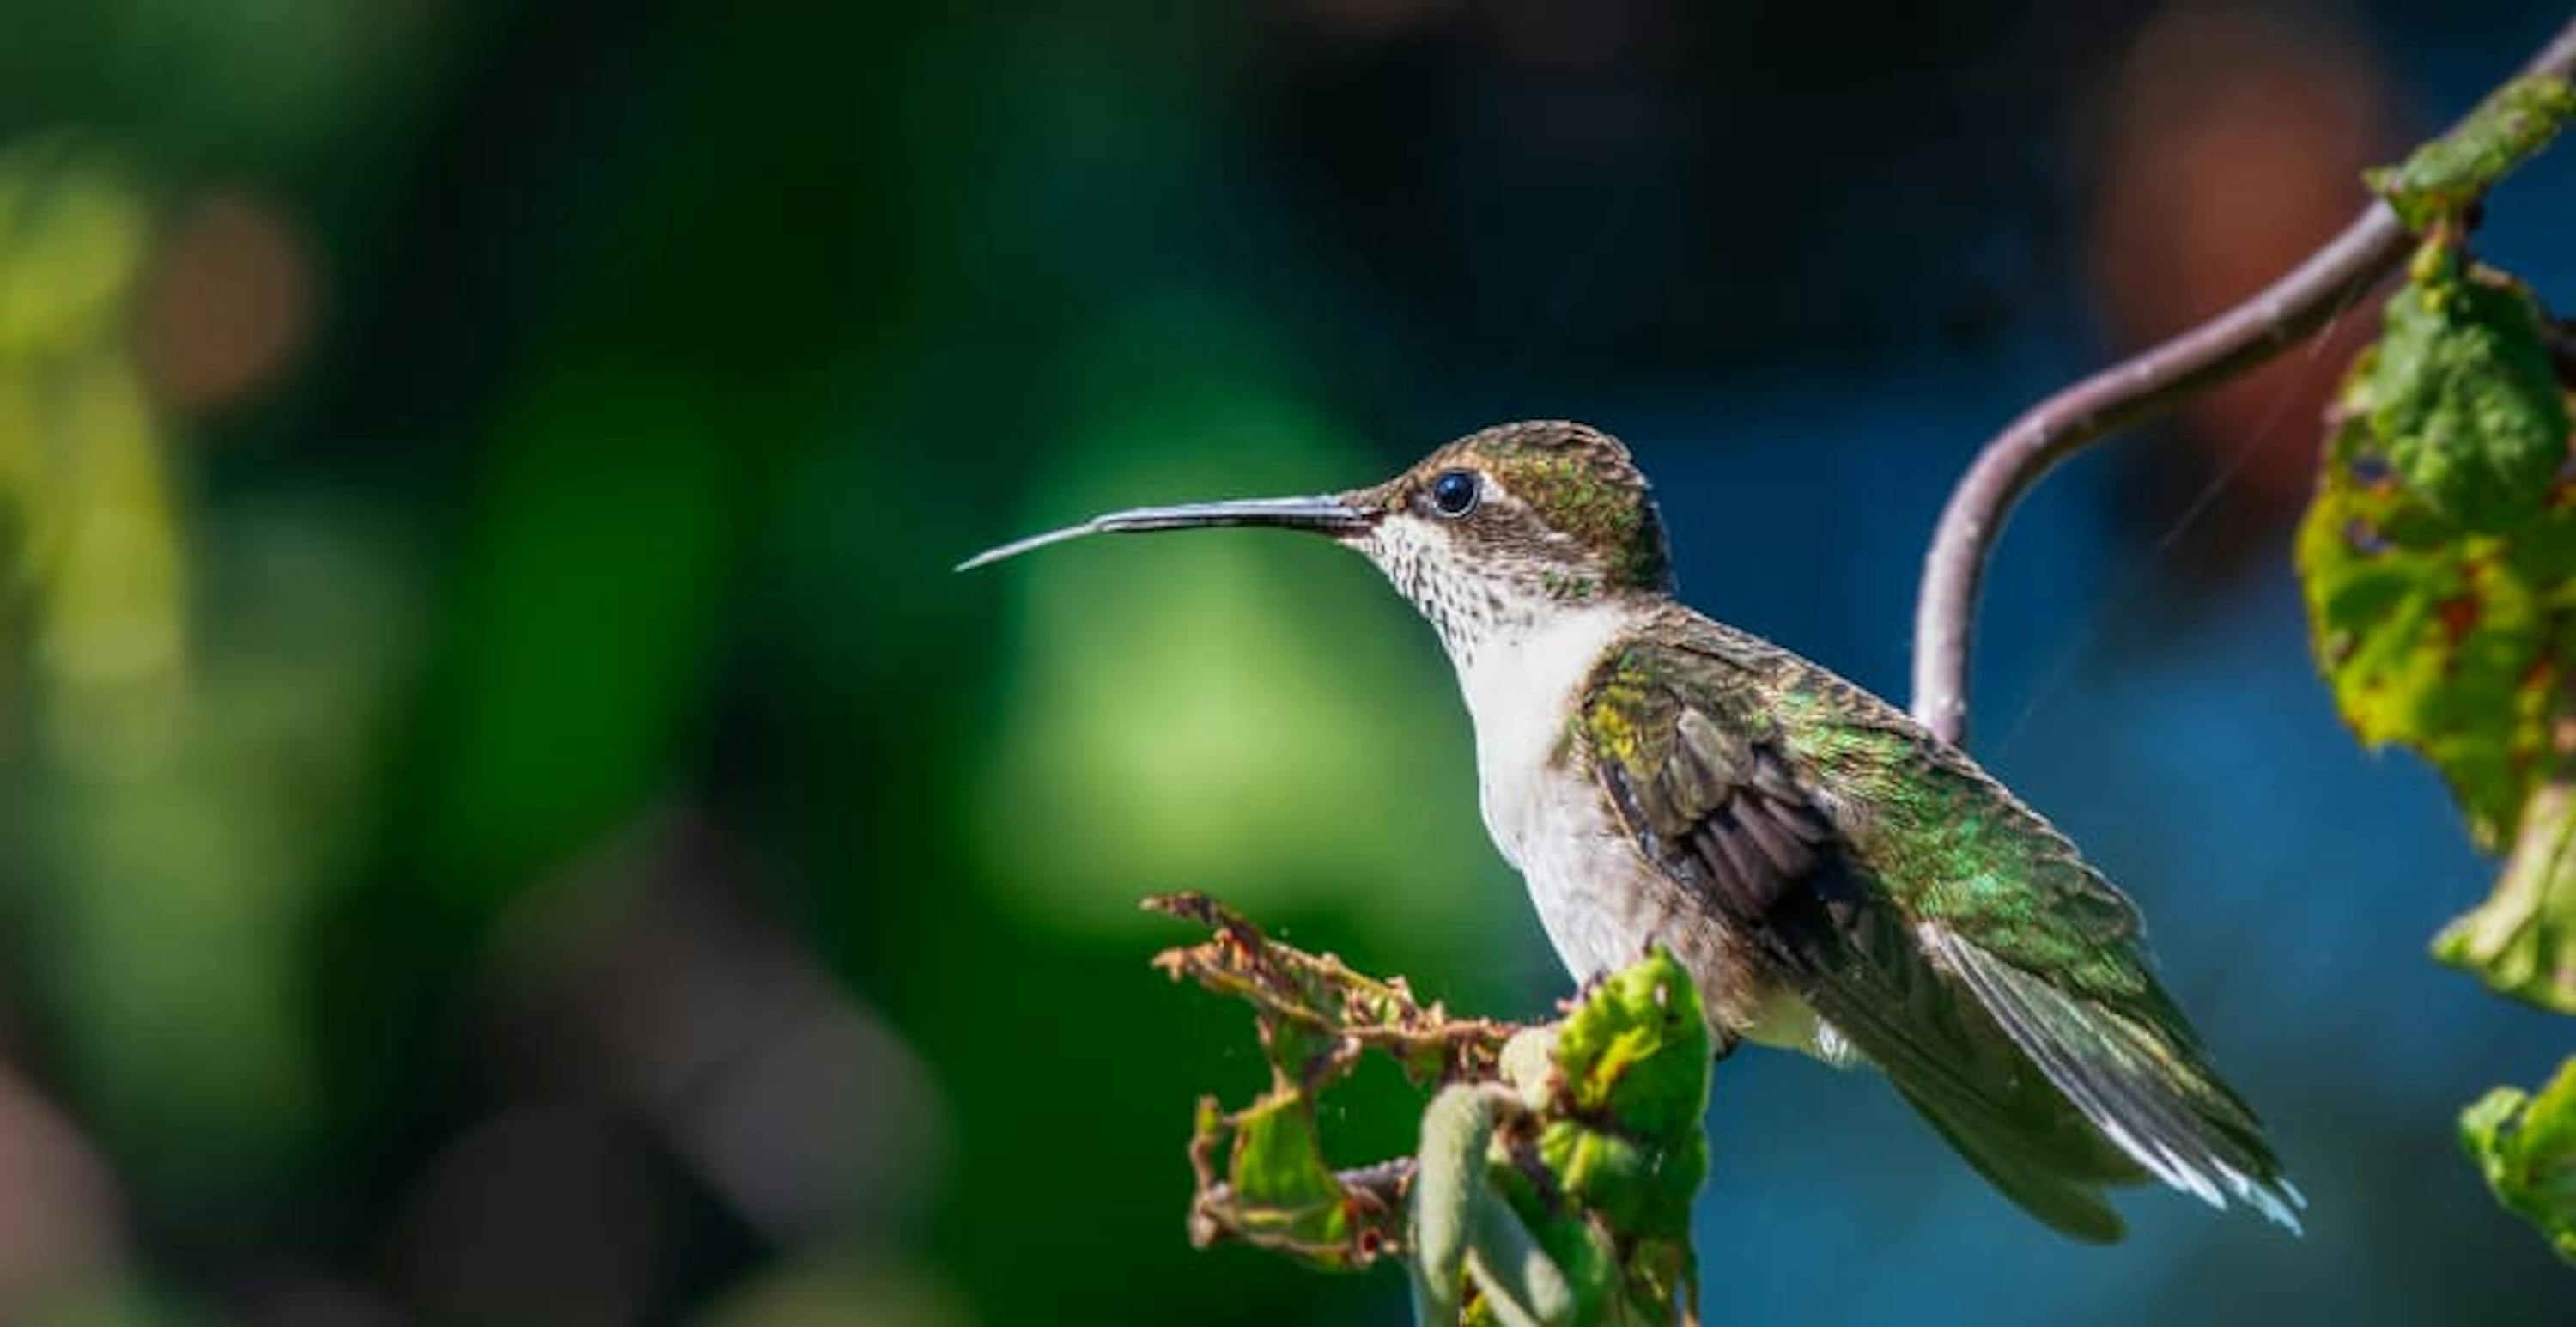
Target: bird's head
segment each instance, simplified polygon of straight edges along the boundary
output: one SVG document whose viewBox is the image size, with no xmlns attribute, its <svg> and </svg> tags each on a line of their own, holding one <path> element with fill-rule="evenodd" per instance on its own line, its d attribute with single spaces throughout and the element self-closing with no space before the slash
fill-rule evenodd
<svg viewBox="0 0 2576 1327">
<path fill-rule="evenodd" d="M 1648 484 L 1619 440 L 1588 426 L 1560 420 L 1497 425 L 1448 443 L 1385 483 L 1333 495 L 1209 502 L 1125 510 L 991 550 L 960 565 L 962 570 L 1080 535 L 1243 525 L 1298 529 L 1326 535 L 1367 556 L 1436 627 L 1453 655 L 1463 657 L 1498 634 L 1529 628 L 1564 610 L 1628 596 L 1669 594 L 1671 576 L 1664 530 Z"/>
</svg>

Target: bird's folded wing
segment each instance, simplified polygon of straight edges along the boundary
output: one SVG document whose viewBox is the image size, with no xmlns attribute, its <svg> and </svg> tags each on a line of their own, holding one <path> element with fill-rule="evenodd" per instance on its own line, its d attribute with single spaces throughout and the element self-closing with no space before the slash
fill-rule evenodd
<svg viewBox="0 0 2576 1327">
<path fill-rule="evenodd" d="M 2086 888 L 2059 920 L 2043 915 L 2015 919 L 2034 945 L 2087 942 L 2121 947 L 2106 983 L 2158 1017 L 2137 1018 L 2080 991 L 2072 993 L 1954 933 L 1920 903 L 1940 882 L 1891 883 L 1808 783 L 1812 771 L 1773 719 L 1707 679 L 1709 660 L 1674 647 L 1639 644 L 1612 656 L 1593 680 L 1582 715 L 1596 775 L 1642 850 L 1750 940 L 1761 961 L 1824 1021 L 1883 1070 L 1907 1100 L 2003 1192 L 2053 1226 L 2083 1239 L 2116 1240 L 2123 1229 L 2100 1188 L 2154 1176 L 2207 1197 L 2220 1188 L 2278 1215 L 2290 1197 L 2248 1111 L 2198 1064 L 2188 1030 L 2130 952 L 2135 925 L 2124 900 L 2096 877 L 2057 888 Z M 2027 815 L 2053 844 L 2055 832 L 1971 768 L 1962 797 L 1977 803 L 1989 787 L 1999 801 L 1953 808 L 1954 817 Z M 1903 770 L 1905 778 L 1951 778 L 1946 760 Z M 1880 705 L 1853 688 L 1834 703 Z M 2037 914 L 2055 905 L 2043 895 L 2024 901 Z"/>
</svg>

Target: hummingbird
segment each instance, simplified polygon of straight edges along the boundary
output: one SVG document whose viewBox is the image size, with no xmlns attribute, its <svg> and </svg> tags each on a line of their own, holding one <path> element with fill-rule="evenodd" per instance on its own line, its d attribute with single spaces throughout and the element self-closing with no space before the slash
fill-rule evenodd
<svg viewBox="0 0 2576 1327">
<path fill-rule="evenodd" d="M 1663 520 L 1646 478 L 1617 438 L 1573 421 L 1499 424 L 1451 442 L 1385 483 L 1337 494 L 1135 508 L 995 548 L 959 565 L 962 571 L 1081 535 L 1250 526 L 1312 532 L 1360 552 L 1428 619 L 1451 661 L 1474 728 L 1481 815 L 1497 849 L 1523 877 L 1545 934 L 1575 981 L 1589 983 L 1663 946 L 1691 971 L 1720 1056 L 1742 1041 L 1803 1052 L 1835 1066 L 1873 1065 L 1920 1116 L 1999 1192 L 2054 1229 L 2084 1242 L 2116 1242 L 2125 1228 L 2105 1189 L 2155 1180 L 2221 1208 L 2238 1202 L 2295 1231 L 2304 1204 L 2247 1103 L 2218 1075 L 2198 1034 L 2156 977 L 2136 907 L 2054 827 L 1963 752 L 1869 691 L 1782 647 L 1679 603 Z"/>
</svg>

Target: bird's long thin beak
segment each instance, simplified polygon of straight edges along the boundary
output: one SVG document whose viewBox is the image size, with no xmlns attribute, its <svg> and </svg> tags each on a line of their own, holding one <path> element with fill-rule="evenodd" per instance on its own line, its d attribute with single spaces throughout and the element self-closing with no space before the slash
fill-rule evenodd
<svg viewBox="0 0 2576 1327">
<path fill-rule="evenodd" d="M 1149 532 L 1225 526 L 1263 526 L 1302 530 L 1336 536 L 1360 533 L 1375 523 L 1371 514 L 1337 496 L 1320 496 L 1234 500 L 1129 509 L 1100 515 L 1080 524 L 1029 537 L 982 552 L 956 565 L 956 571 L 970 570 L 1052 544 L 1092 534 Z"/>
</svg>

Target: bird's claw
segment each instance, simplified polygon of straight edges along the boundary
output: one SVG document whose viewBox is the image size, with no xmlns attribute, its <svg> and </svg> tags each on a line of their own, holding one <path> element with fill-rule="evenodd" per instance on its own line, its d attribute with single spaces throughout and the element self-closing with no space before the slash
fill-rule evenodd
<svg viewBox="0 0 2576 1327">
<path fill-rule="evenodd" d="M 1608 974 L 1596 969 L 1582 980 L 1573 994 L 1559 1002 L 1558 1009 L 1560 1014 L 1569 1014 L 1592 1001 L 1606 982 Z"/>
</svg>

